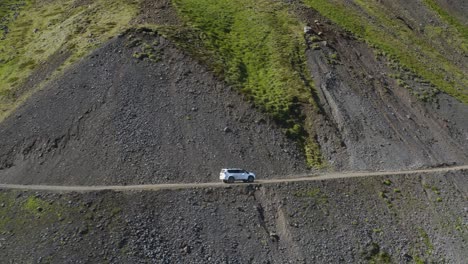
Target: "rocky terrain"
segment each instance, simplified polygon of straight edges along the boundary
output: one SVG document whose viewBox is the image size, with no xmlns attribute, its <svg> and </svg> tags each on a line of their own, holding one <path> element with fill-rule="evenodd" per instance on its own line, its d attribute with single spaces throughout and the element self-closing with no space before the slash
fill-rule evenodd
<svg viewBox="0 0 468 264">
<path fill-rule="evenodd" d="M 319 173 L 349 171 L 392 171 L 468 164 L 468 67 L 467 2 L 462 0 L 383 1 L 363 0 L 235 0 L 62 0 L 7 0 L 0 3 L 0 184 L 76 186 L 217 182 L 221 167 L 239 167 L 254 171 L 260 179 L 289 178 Z M 173 190 L 77 192 L 0 189 L 0 262 L 17 263 L 464 263 L 468 256 L 468 171 L 456 171 L 270 184 L 249 184 Z"/>
<path fill-rule="evenodd" d="M 301 102 L 299 117 L 292 118 L 298 123 L 293 126 L 275 121 L 274 112 L 268 112 L 265 107 L 212 71 L 214 66 L 193 45 L 216 57 L 216 52 L 189 38 L 194 34 L 180 29 L 184 23 L 173 3 L 181 10 L 190 0 L 179 1 L 144 1 L 132 21 L 134 28 L 141 24 L 156 24 L 163 28 L 127 29 L 87 56 L 58 73 L 54 71 L 75 56 L 73 51 L 58 51 L 34 71 L 30 77 L 16 93 L 21 94 L 36 90 L 0 124 L 0 180 L 5 183 L 84 184 L 120 184 L 213 181 L 221 167 L 241 167 L 255 171 L 264 178 L 314 172 L 318 169 L 341 170 L 388 170 L 420 168 L 465 163 L 468 158 L 468 106 L 457 98 L 438 90 L 434 86 L 375 49 L 309 6 L 307 1 L 292 1 L 279 7 L 289 9 L 301 23 L 314 25 L 312 31 L 304 35 L 304 71 L 298 70 L 304 79 L 311 78 L 309 100 L 315 100 L 311 106 Z M 453 49 L 440 52 L 462 71 L 466 71 L 466 58 L 455 55 L 463 50 Z M 393 15 L 412 6 L 395 6 L 384 2 L 378 8 L 388 8 Z M 427 7 L 414 16 L 423 18 L 420 23 L 445 23 L 427 21 L 426 16 L 435 16 Z M 398 17 L 416 27 L 409 13 L 402 12 Z M 444 44 L 435 36 L 430 42 L 437 47 Z M 70 6 L 78 10 L 83 3 Z M 288 136 L 291 130 L 296 136 Z"/>
<path fill-rule="evenodd" d="M 466 204 L 468 191 L 466 184 L 467 171 L 445 173 L 304 182 L 276 185 L 238 185 L 219 188 L 131 192 L 53 193 L 48 192 L 0 191 L 0 258 L 11 263 L 94 263 L 98 262 L 121 263 L 258 263 L 463 263 L 467 256 L 468 214 Z"/>
<path fill-rule="evenodd" d="M 236 92 L 219 81 L 201 65 L 180 51 L 163 38 L 149 34 L 154 32 L 130 32 L 112 41 L 69 70 L 68 76 L 53 82 L 17 111 L 12 117 L 1 124 L 0 135 L 7 140 L 1 142 L 0 174 L 4 183 L 94 184 L 114 184 L 212 181 L 218 179 L 220 167 L 242 167 L 256 171 L 264 178 L 307 171 L 303 156 L 292 141 L 288 140 L 268 117 L 258 112 Z M 134 57 L 141 49 L 140 45 L 150 47 L 154 60 L 142 60 Z M 142 42 L 139 46 L 131 47 L 135 41 Z"/>
<path fill-rule="evenodd" d="M 391 77 L 395 72 L 384 58 L 375 56 L 368 46 L 355 39 L 341 37 L 334 27 L 323 25 L 325 43 L 321 41 L 319 50 L 309 49 L 306 54 L 310 72 L 315 80 L 324 121 L 319 121 L 318 138 L 323 151 L 333 165 L 343 169 L 374 170 L 386 169 L 413 168 L 455 163 L 464 164 L 468 158 L 468 109 L 467 105 L 443 93 L 435 94 L 432 102 L 423 102 L 412 96 L 407 88 L 401 86 Z M 417 89 L 424 89 L 428 84 L 412 81 L 411 85 Z M 336 55 L 335 59 L 329 58 Z"/>
</svg>

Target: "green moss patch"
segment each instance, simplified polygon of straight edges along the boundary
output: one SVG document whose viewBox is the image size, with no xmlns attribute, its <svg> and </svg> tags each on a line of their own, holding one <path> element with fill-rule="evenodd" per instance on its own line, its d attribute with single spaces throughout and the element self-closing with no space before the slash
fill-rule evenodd
<svg viewBox="0 0 468 264">
<path fill-rule="evenodd" d="M 33 195 L 24 197 L 18 192 L 4 192 L 0 194 L 0 232 L 20 233 L 24 232 L 33 225 L 43 225 L 55 223 L 59 220 L 65 209 L 66 208 L 62 205 L 48 201 Z"/>
<path fill-rule="evenodd" d="M 119 204 L 112 200 L 104 200 L 104 206 L 99 203 L 76 201 L 68 195 L 60 196 L 62 195 L 48 194 L 38 195 L 37 193 L 18 191 L 0 191 L 0 234 L 14 234 L 19 239 L 24 239 L 23 243 L 26 245 L 30 242 L 28 234 L 36 237 L 43 230 L 54 230 L 51 239 L 54 241 L 63 234 L 78 235 L 82 237 L 95 230 L 96 222 L 103 218 L 107 220 L 104 229 L 100 228 L 99 232 L 114 232 L 114 228 L 120 227 L 123 223 L 120 216 L 122 211 Z"/>
</svg>

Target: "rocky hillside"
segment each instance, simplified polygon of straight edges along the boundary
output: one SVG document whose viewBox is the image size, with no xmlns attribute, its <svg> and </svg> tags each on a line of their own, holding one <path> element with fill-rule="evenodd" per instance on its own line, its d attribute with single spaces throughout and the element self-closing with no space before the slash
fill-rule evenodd
<svg viewBox="0 0 468 264">
<path fill-rule="evenodd" d="M 396 176 L 275 185 L 255 186 L 249 185 L 210 189 L 194 189 L 175 191 L 71 193 L 50 193 L 0 190 L 0 258 L 15 263 L 78 263 L 82 262 L 139 263 L 157 262 L 162 263 L 447 263 L 463 263 L 467 257 L 468 221 L 466 202 L 468 191 L 466 184 L 467 171 L 443 174 Z"/>
<path fill-rule="evenodd" d="M 0 5 L 0 183 L 72 185 L 115 185 L 217 181 L 221 167 L 240 167 L 255 171 L 260 178 L 285 178 L 322 171 L 395 170 L 468 164 L 468 1 L 460 0 L 159 0 L 1 0 Z M 130 192 L 38 192 L 0 189 L 0 262 L 21 263 L 162 263 L 464 263 L 467 258 L 468 188 L 466 171 L 443 173 L 259 185 L 233 185 L 217 188 Z"/>
<path fill-rule="evenodd" d="M 32 1 L 10 0 L 1 4 L 3 37 L 0 43 L 1 114 L 4 120 L 0 125 L 0 178 L 2 182 L 27 183 L 84 184 L 213 181 L 220 167 L 244 167 L 258 172 L 263 177 L 306 172 L 311 169 L 352 170 L 378 170 L 415 168 L 467 162 L 468 154 L 467 61 L 466 19 L 460 13 L 467 8 L 463 1 L 423 1 L 416 3 L 401 1 L 290 1 L 252 0 L 230 1 L 199 0 L 83 1 Z M 304 34 L 306 24 L 311 29 Z"/>
<path fill-rule="evenodd" d="M 453 88 L 465 94 L 468 86 L 466 82 L 467 60 L 465 48 L 451 48 L 446 39 L 429 38 L 424 30 L 433 26 L 421 24 L 406 26 L 404 21 L 413 21 L 417 15 L 408 12 L 421 9 L 410 6 L 385 3 L 378 4 L 370 0 L 373 12 L 366 9 L 371 18 L 354 20 L 351 24 L 362 23 L 368 33 L 356 39 L 325 18 L 311 10 L 298 10 L 302 17 L 318 18 L 320 22 L 314 27 L 322 32 L 320 39 L 316 36 L 316 31 L 309 35 L 306 57 L 310 73 L 314 78 L 324 121 L 318 123 L 318 140 L 325 156 L 329 157 L 331 164 L 349 169 L 394 169 L 451 163 L 463 163 L 467 161 L 468 133 L 468 108 L 462 95 L 453 97 L 449 95 L 450 91 L 436 85 L 429 78 L 437 78 L 431 73 L 426 73 L 432 77 L 424 78 L 424 70 L 441 72 L 442 70 L 430 65 L 445 65 L 435 59 L 445 60 L 448 65 L 461 72 L 459 86 L 454 84 Z M 392 6 L 390 17 L 398 17 L 394 22 L 385 18 L 386 23 L 377 23 L 375 19 L 381 19 L 387 4 Z M 453 45 L 466 45 L 466 38 L 460 43 L 449 43 Z M 418 56 L 410 64 L 406 65 L 411 56 Z M 428 17 L 432 10 L 427 10 L 421 17 Z M 339 21 L 347 30 L 348 23 Z M 447 73 L 442 79 L 447 80 L 451 78 Z M 333 19 L 335 14 L 325 14 Z M 384 43 L 381 37 L 389 41 Z"/>
<path fill-rule="evenodd" d="M 0 142 L 3 155 L 0 173 L 4 182 L 25 183 L 86 184 L 114 184 L 213 181 L 217 179 L 221 167 L 244 167 L 253 169 L 264 177 L 292 174 L 307 171 L 302 152 L 277 127 L 268 117 L 258 112 L 236 92 L 218 80 L 202 66 L 180 51 L 172 44 L 152 31 L 131 31 L 110 42 L 70 69 L 67 77 L 50 82 L 49 86 L 35 95 L 34 100 L 19 108 L 11 118 L 5 120 L 0 131 L 1 137 L 9 140 Z"/>
</svg>

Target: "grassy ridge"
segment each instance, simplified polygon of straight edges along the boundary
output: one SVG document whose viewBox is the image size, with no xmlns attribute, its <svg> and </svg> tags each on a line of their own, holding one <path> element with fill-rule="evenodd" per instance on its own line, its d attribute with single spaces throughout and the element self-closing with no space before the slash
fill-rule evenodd
<svg viewBox="0 0 468 264">
<path fill-rule="evenodd" d="M 71 55 L 62 67 L 66 67 L 108 39 L 114 36 L 127 27 L 130 20 L 137 14 L 137 2 L 122 0 L 111 1 L 107 0 L 99 0 L 93 1 L 88 5 L 78 5 L 72 0 L 37 1 L 30 0 L 20 13 L 18 17 L 8 25 L 9 31 L 5 39 L 0 40 L 0 95 L 0 119 L 8 114 L 21 100 L 21 94 L 17 94 L 18 88 L 25 82 L 32 72 L 53 55 L 59 52 L 66 52 Z"/>
<path fill-rule="evenodd" d="M 381 4 L 370 0 L 355 0 L 354 5 L 334 0 L 304 0 L 305 3 L 350 32 L 363 39 L 386 55 L 417 75 L 430 82 L 440 90 L 449 94 L 463 102 L 468 104 L 468 80 L 464 71 L 452 61 L 447 58 L 441 53 L 441 49 L 448 48 L 456 49 L 465 54 L 467 39 L 463 34 L 448 32 L 444 35 L 435 29 L 427 30 L 428 34 L 438 38 L 449 38 L 450 47 L 444 47 L 431 40 L 431 36 L 417 34 L 408 28 L 400 21 L 390 17 Z"/>
<path fill-rule="evenodd" d="M 278 2 L 267 0 L 174 0 L 177 10 L 188 26 L 193 29 L 192 33 L 185 33 L 186 37 L 180 41 L 187 48 L 199 53 L 200 48 L 205 50 L 204 60 L 231 85 L 237 88 L 245 94 L 260 108 L 285 127 L 288 135 L 298 141 L 304 148 L 310 166 L 320 166 L 322 162 L 318 147 L 305 131 L 304 118 L 300 109 L 302 103 L 316 107 L 312 96 L 313 88 L 306 76 L 305 63 L 305 43 L 300 22 L 289 12 L 286 5 Z"/>
</svg>

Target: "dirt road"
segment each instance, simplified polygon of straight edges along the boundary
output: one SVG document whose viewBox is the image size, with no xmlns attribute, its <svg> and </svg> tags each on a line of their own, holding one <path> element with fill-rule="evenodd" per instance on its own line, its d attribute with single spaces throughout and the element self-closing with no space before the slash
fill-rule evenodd
<svg viewBox="0 0 468 264">
<path fill-rule="evenodd" d="M 219 187 L 233 186 L 218 182 L 210 182 L 208 183 L 194 183 L 172 184 L 153 184 L 141 185 L 113 186 L 74 186 L 40 185 L 27 185 L 5 184 L 0 184 L 0 189 L 12 189 L 25 190 L 46 191 L 69 192 L 87 192 L 108 190 L 119 191 L 161 190 L 174 189 L 184 189 L 214 187 L 221 188 Z M 429 173 L 455 171 L 468 170 L 468 165 L 459 166 L 438 168 L 417 170 L 399 171 L 375 172 L 348 172 L 330 173 L 319 175 L 297 175 L 297 178 L 281 179 L 257 180 L 254 184 L 269 184 L 295 182 L 308 181 L 315 181 L 350 178 L 392 175 L 404 175 L 420 173 Z"/>
</svg>

